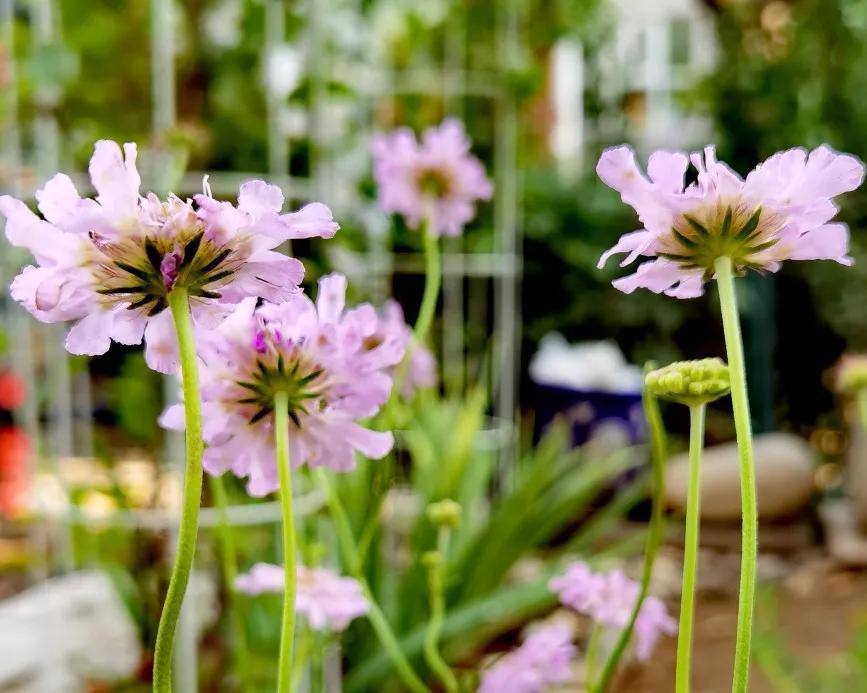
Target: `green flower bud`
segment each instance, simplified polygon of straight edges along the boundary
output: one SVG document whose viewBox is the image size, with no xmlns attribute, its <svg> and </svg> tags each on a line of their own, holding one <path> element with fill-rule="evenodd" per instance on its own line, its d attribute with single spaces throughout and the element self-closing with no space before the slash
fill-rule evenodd
<svg viewBox="0 0 867 693">
<path fill-rule="evenodd" d="M 664 367 L 649 372 L 646 376 L 646 385 L 649 391 L 658 397 L 670 400 L 690 406 L 711 402 L 727 394 L 730 388 L 729 371 L 728 367 L 719 357 L 699 360 L 676 362 Z"/>
<path fill-rule="evenodd" d="M 441 553 L 435 549 L 424 553 L 421 558 L 422 565 L 428 568 L 434 568 L 441 567 L 445 562 Z"/>
<path fill-rule="evenodd" d="M 461 518 L 461 508 L 460 504 L 450 499 L 445 499 L 432 503 L 427 508 L 427 516 L 431 523 L 439 527 L 447 527 L 453 529 L 459 526 Z"/>
</svg>

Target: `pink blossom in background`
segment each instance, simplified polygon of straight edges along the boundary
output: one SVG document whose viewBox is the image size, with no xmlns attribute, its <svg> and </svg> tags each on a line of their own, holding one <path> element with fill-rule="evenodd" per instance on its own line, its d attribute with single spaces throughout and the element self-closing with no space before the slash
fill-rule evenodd
<svg viewBox="0 0 867 693">
<path fill-rule="evenodd" d="M 380 327 L 377 312 L 367 303 L 345 311 L 346 278 L 335 273 L 321 279 L 315 305 L 306 295 L 297 295 L 280 304 L 266 303 L 258 307 L 255 299 L 244 299 L 217 328 L 200 334 L 201 374 L 205 442 L 204 468 L 215 476 L 227 471 L 248 479 L 249 494 L 259 496 L 275 491 L 279 486 L 273 431 L 273 398 L 277 389 L 290 392 L 290 459 L 293 467 L 324 465 L 339 473 L 354 469 L 356 452 L 377 460 L 389 452 L 393 444 L 392 433 L 367 430 L 356 421 L 374 416 L 388 398 L 392 385 L 391 370 L 404 356 L 407 340 L 392 334 L 373 345 L 370 340 Z M 167 428 L 183 429 L 183 407 L 177 404 L 164 412 L 160 423 Z"/>
<path fill-rule="evenodd" d="M 430 233 L 437 235 L 457 236 L 476 215 L 475 205 L 478 201 L 491 199 L 493 188 L 480 161 L 470 153 L 471 144 L 461 121 L 450 117 L 436 127 L 427 128 L 419 141 L 409 128 L 399 128 L 389 133 L 378 135 L 373 141 L 374 169 L 380 205 L 385 212 L 401 214 L 410 228 L 416 229 L 423 220 L 428 219 L 430 223 Z"/>
<path fill-rule="evenodd" d="M 433 353 L 426 346 L 414 343 L 408 357 L 408 363 L 404 377 L 401 383 L 401 394 L 408 400 L 416 390 L 433 387 L 437 382 L 437 364 Z M 377 346 L 386 339 L 402 340 L 408 347 L 413 341 L 412 330 L 405 320 L 402 308 L 395 300 L 387 300 L 378 312 L 379 322 L 377 331 L 368 341 L 370 345 Z"/>
<path fill-rule="evenodd" d="M 171 195 L 163 202 L 152 193 L 141 197 L 136 144 L 97 141 L 88 171 L 97 194 L 95 199 L 81 198 L 69 176 L 58 174 L 35 194 L 41 217 L 33 213 L 24 202 L 8 196 L 0 196 L 0 211 L 7 217 L 6 236 L 13 245 L 29 249 L 37 263 L 26 267 L 12 282 L 10 294 L 41 322 L 75 321 L 66 339 L 66 349 L 73 354 L 105 354 L 112 340 L 122 344 L 138 344 L 145 338 L 147 363 L 159 372 L 170 373 L 177 369 L 177 350 L 167 296 L 175 286 L 183 286 L 189 292 L 193 321 L 201 327 L 212 328 L 232 305 L 249 296 L 259 296 L 280 302 L 297 292 L 304 271 L 300 262 L 273 250 L 284 240 L 311 236 L 332 237 L 338 228 L 328 208 L 315 202 L 294 213 L 281 214 L 284 199 L 280 189 L 257 180 L 242 184 L 237 206 L 212 199 L 208 191 L 188 201 Z"/>
<path fill-rule="evenodd" d="M 614 286 L 627 294 L 640 287 L 679 298 L 690 298 L 703 294 L 703 284 L 714 276 L 714 260 L 728 255 L 737 274 L 751 270 L 777 272 L 785 260 L 829 259 L 848 266 L 852 261 L 848 254 L 848 229 L 844 224 L 832 221 L 838 210 L 832 198 L 861 186 L 865 166 L 853 155 L 836 153 L 824 145 L 811 151 L 792 149 L 774 154 L 743 179 L 717 159 L 712 145 L 688 156 L 683 152 L 655 151 L 649 158 L 646 177 L 637 165 L 634 152 L 624 145 L 604 151 L 597 165 L 597 173 L 606 184 L 621 193 L 621 199 L 636 210 L 643 228 L 623 235 L 615 246 L 601 256 L 600 269 L 612 254 L 626 253 L 622 267 L 643 257 L 654 258 L 639 265 L 635 273 L 614 281 Z M 684 179 L 690 160 L 697 171 L 697 180 L 684 188 Z"/>
<path fill-rule="evenodd" d="M 642 661 L 647 661 L 651 656 L 659 638 L 663 635 L 673 636 L 677 634 L 678 628 L 677 622 L 670 616 L 664 603 L 658 597 L 648 596 L 644 601 L 636 619 L 634 631 L 636 642 L 636 657 Z"/>
<path fill-rule="evenodd" d="M 585 562 L 574 562 L 568 566 L 563 574 L 552 579 L 548 587 L 559 596 L 561 603 L 590 618 L 596 623 L 604 627 L 619 630 L 626 627 L 640 592 L 640 584 L 629 578 L 619 569 L 601 573 L 593 572 Z M 665 604 L 659 598 L 647 596 L 643 602 L 636 619 L 634 634 L 636 641 L 636 656 L 643 661 L 650 657 L 658 639 L 662 634 L 673 635 L 677 633 L 677 624 L 668 614 Z"/>
<path fill-rule="evenodd" d="M 320 568 L 310 568 L 298 565 L 297 572 L 296 612 L 303 615 L 313 630 L 338 632 L 344 630 L 353 619 L 368 613 L 369 603 L 363 594 L 360 583 L 350 577 L 343 577 L 331 570 Z M 238 591 L 251 595 L 266 593 L 282 594 L 284 583 L 284 567 L 271 564 L 256 563 L 247 574 L 237 576 L 235 586 Z"/>
<path fill-rule="evenodd" d="M 530 633 L 522 644 L 516 649 L 500 658 L 489 668 L 483 671 L 478 693 L 540 693 L 550 686 L 568 682 L 572 676 L 570 664 L 576 653 L 571 629 L 562 623 L 542 626 Z"/>
</svg>

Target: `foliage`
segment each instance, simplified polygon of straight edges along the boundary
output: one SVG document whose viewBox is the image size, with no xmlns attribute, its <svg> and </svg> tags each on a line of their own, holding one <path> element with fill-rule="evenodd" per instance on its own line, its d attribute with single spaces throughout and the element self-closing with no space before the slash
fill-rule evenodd
<svg viewBox="0 0 867 693">
<path fill-rule="evenodd" d="M 436 399 L 428 393 L 414 409 L 414 415 L 402 437 L 405 458 L 366 463 L 340 480 L 340 496 L 352 512 L 356 535 L 372 537 L 368 540 L 367 567 L 370 584 L 409 654 L 419 660 L 428 608 L 425 602 L 425 574 L 420 557 L 435 545 L 435 531 L 423 512 L 430 502 L 446 498 L 459 500 L 464 510 L 461 525 L 455 532 L 446 565 L 447 616 L 443 636 L 443 649 L 452 662 L 471 660 L 489 641 L 553 605 L 544 578 L 565 554 L 589 554 L 601 534 L 639 499 L 643 489 L 636 485 L 618 489 L 613 503 L 608 504 L 613 484 L 634 461 L 625 450 L 606 456 L 569 448 L 567 428 L 555 426 L 537 445 L 527 448 L 516 461 L 514 473 L 502 476 L 496 447 L 489 444 L 493 433 L 484 414 L 487 402 L 484 392 L 477 389 L 463 402 Z M 357 623 L 351 630 L 356 647 L 346 649 L 349 690 L 380 690 L 390 669 L 366 623 Z M 397 487 L 379 502 L 369 489 L 380 486 L 378 465 L 394 465 L 389 478 Z M 516 584 L 513 572 L 525 562 L 538 562 L 538 577 Z"/>
<path fill-rule="evenodd" d="M 815 664 L 792 652 L 779 622 L 778 594 L 770 586 L 762 594 L 757 606 L 761 629 L 756 635 L 753 647 L 755 660 L 762 672 L 775 690 L 781 693 L 834 693 L 847 690 L 864 690 L 867 685 L 867 622 L 862 618 L 849 647 L 842 653 L 827 661 Z"/>
</svg>

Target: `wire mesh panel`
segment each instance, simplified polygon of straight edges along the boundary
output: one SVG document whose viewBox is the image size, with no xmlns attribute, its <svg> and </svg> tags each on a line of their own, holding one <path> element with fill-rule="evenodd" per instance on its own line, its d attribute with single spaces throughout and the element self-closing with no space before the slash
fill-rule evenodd
<svg viewBox="0 0 867 693">
<path fill-rule="evenodd" d="M 402 124 L 400 119 L 382 114 L 399 99 L 432 99 L 441 104 L 422 125 L 433 125 L 443 116 L 465 117 L 473 104 L 490 119 L 482 138 L 496 192 L 486 236 L 478 244 L 459 237 L 445 244 L 441 323 L 444 387 L 458 394 L 479 378 L 494 387 L 492 438 L 506 463 L 512 446 L 519 356 L 520 195 L 517 174 L 517 116 L 515 98 L 505 80 L 518 54 L 520 19 L 513 1 L 495 4 L 497 64 L 472 68 L 466 26 L 471 3 L 450 3 L 437 61 L 418 66 L 401 64 L 388 50 L 370 49 L 379 37 L 369 8 L 354 0 L 309 0 L 305 3 L 264 0 L 259 13 L 261 40 L 256 57 L 243 64 L 260 102 L 265 146 L 244 160 L 243 170 L 217 166 L 207 176 L 215 196 L 232 197 L 245 179 L 262 178 L 280 186 L 293 203 L 320 198 L 362 230 L 362 284 L 373 299 L 385 299 L 404 278 L 421 276 L 421 255 L 404 247 L 396 250 L 389 222 L 362 191 L 370 168 L 369 139 L 379 129 Z M 97 515 L 69 499 L 73 496 L 58 465 L 112 454 L 109 441 L 94 432 L 94 417 L 113 403 L 92 363 L 68 355 L 64 347 L 65 325 L 39 325 L 4 293 L 2 306 L 10 367 L 26 381 L 28 396 L 15 415 L 35 446 L 31 477 L 40 484 L 49 476 L 51 493 L 38 489 L 37 498 L 63 498 L 37 510 L 54 531 L 33 536 L 49 572 L 75 569 L 74 537 L 111 528 L 172 535 L 176 528 L 177 493 L 183 473 L 183 437 L 167 434 L 163 451 L 147 450 L 145 456 L 163 464 L 147 508 L 119 508 Z M 0 36 L 4 60 L 4 87 L 0 93 L 0 191 L 32 201 L 35 191 L 57 170 L 70 170 L 87 142 L 109 134 L 66 117 L 63 109 L 72 96 L 61 79 L 34 77 L 35 64 L 50 75 L 79 70 L 86 81 L 92 62 L 64 43 L 64 22 L 58 0 L 0 1 Z M 147 84 L 126 85 L 136 94 L 149 95 L 149 109 L 130 97 L 130 109 L 148 113 L 139 161 L 145 189 L 185 195 L 201 191 L 204 173 L 177 142 L 187 127 L 179 75 L 189 70 L 190 32 L 182 31 L 191 8 L 174 0 L 148 0 L 137 17 L 146 28 Z M 197 623 L 187 610 L 180 626 L 176 662 L 178 691 L 198 689 Z M 230 506 L 227 519 L 234 526 L 279 524 L 276 503 Z M 28 256 L 4 244 L 0 266 L 3 292 Z M 323 500 L 315 494 L 299 499 L 298 513 L 315 513 Z M 219 525 L 221 518 L 208 507 L 200 517 L 203 533 Z M 177 382 L 166 378 L 161 393 L 168 402 L 177 399 Z M 70 175 L 83 195 L 91 191 L 85 174 Z M 74 15 L 67 18 L 79 38 L 86 20 Z M 219 85 L 207 85 L 201 99 L 218 98 Z M 218 6 L 237 6 L 243 14 L 251 2 L 226 0 Z M 352 85 L 352 108 L 336 83 Z M 338 246 L 331 259 L 340 267 L 347 256 Z M 119 124 L 117 137 L 130 138 Z M 164 488 L 170 501 L 159 504 Z M 481 337 L 472 331 L 485 325 Z"/>
</svg>

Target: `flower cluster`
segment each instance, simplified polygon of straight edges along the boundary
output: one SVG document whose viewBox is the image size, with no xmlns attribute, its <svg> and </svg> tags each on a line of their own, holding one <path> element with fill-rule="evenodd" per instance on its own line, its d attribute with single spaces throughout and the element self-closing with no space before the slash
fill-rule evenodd
<svg viewBox="0 0 867 693">
<path fill-rule="evenodd" d="M 355 421 L 373 416 L 387 399 L 392 385 L 391 370 L 404 356 L 407 336 L 395 332 L 381 333 L 377 312 L 367 303 L 345 311 L 346 278 L 335 274 L 321 278 L 316 304 L 304 295 L 296 295 L 281 303 L 265 303 L 257 307 L 256 299 L 244 299 L 216 329 L 201 335 L 201 385 L 207 447 L 204 458 L 205 470 L 218 475 L 230 469 L 238 477 L 248 477 L 248 492 L 256 497 L 275 491 L 279 486 L 273 434 L 275 393 L 288 393 L 290 427 L 290 458 L 292 466 L 326 466 L 343 473 L 355 467 L 355 450 L 375 460 L 391 451 L 393 434 L 365 429 Z M 166 428 L 183 429 L 183 408 L 176 404 L 164 413 L 161 422 Z"/>
<path fill-rule="evenodd" d="M 336 632 L 345 630 L 352 620 L 369 612 L 369 605 L 359 582 L 351 578 L 341 576 L 331 570 L 320 568 L 309 568 L 298 564 L 297 577 L 296 611 L 304 616 L 310 628 L 315 630 Z M 282 593 L 284 582 L 284 568 L 273 564 L 256 563 L 247 574 L 239 575 L 234 586 L 238 591 L 250 595 L 266 593 Z"/>
<path fill-rule="evenodd" d="M 219 322 L 227 308 L 248 296 L 259 296 L 272 301 L 281 301 L 296 293 L 304 271 L 300 262 L 273 250 L 287 239 L 317 236 L 329 238 L 339 229 L 326 205 L 313 203 L 292 214 L 280 214 L 284 201 L 281 189 L 255 180 L 242 185 L 237 206 L 212 199 L 206 183 L 205 192 L 187 201 L 171 195 L 164 202 L 151 193 L 141 197 L 136 144 L 119 145 L 110 141 L 98 141 L 88 169 L 97 198 L 82 198 L 69 177 L 59 173 L 35 194 L 42 219 L 17 198 L 0 196 L 0 211 L 7 217 L 6 236 L 13 245 L 29 249 L 38 264 L 24 268 L 11 285 L 11 296 L 42 322 L 77 321 L 67 336 L 66 347 L 72 354 L 105 354 L 112 340 L 124 344 L 137 344 L 145 339 L 148 364 L 159 372 L 172 373 L 177 367 L 177 349 L 167 298 L 175 287 L 187 291 L 194 322 L 207 328 Z"/>
<path fill-rule="evenodd" d="M 727 256 L 738 274 L 751 270 L 777 272 L 784 260 L 827 259 L 849 265 L 847 226 L 832 221 L 838 211 L 831 199 L 862 184 L 865 166 L 856 158 L 821 146 L 808 153 L 801 148 L 776 153 L 742 179 L 726 165 L 716 160 L 713 146 L 689 156 L 680 152 L 657 151 L 649 157 L 646 178 L 636 164 L 634 151 L 622 145 L 603 152 L 596 169 L 602 181 L 619 192 L 623 201 L 635 209 L 644 228 L 622 236 L 617 244 L 601 256 L 600 268 L 612 254 L 627 253 L 624 266 L 643 256 L 656 258 L 639 265 L 635 273 L 615 281 L 613 286 L 629 294 L 638 287 L 680 298 L 691 298 L 703 293 L 703 284 L 715 274 L 715 261 Z M 684 179 L 690 160 L 697 171 L 697 180 L 684 188 Z"/>
<path fill-rule="evenodd" d="M 549 588 L 558 595 L 561 603 L 590 618 L 599 625 L 618 630 L 627 626 L 640 591 L 639 584 L 625 576 L 620 569 L 604 573 L 593 572 L 585 562 L 576 562 L 569 565 L 565 573 L 550 580 Z M 677 630 L 677 624 L 669 615 L 663 601 L 651 596 L 643 601 L 635 623 L 636 656 L 643 661 L 649 658 L 661 634 L 674 635 Z"/>
<path fill-rule="evenodd" d="M 465 225 L 475 217 L 475 202 L 492 198 L 493 189 L 480 161 L 470 154 L 470 142 L 460 121 L 448 118 L 440 126 L 427 129 L 419 142 L 410 128 L 399 128 L 390 133 L 377 136 L 373 142 L 374 166 L 380 205 L 385 211 L 402 214 L 411 228 L 416 229 L 422 220 L 428 220 L 430 234 L 453 236 L 459 235 Z"/>
<path fill-rule="evenodd" d="M 494 665 L 484 671 L 478 693 L 540 693 L 552 685 L 566 683 L 572 676 L 570 664 L 576 653 L 571 629 L 563 624 L 544 625 L 532 632 L 519 647 L 496 661 Z"/>
</svg>

